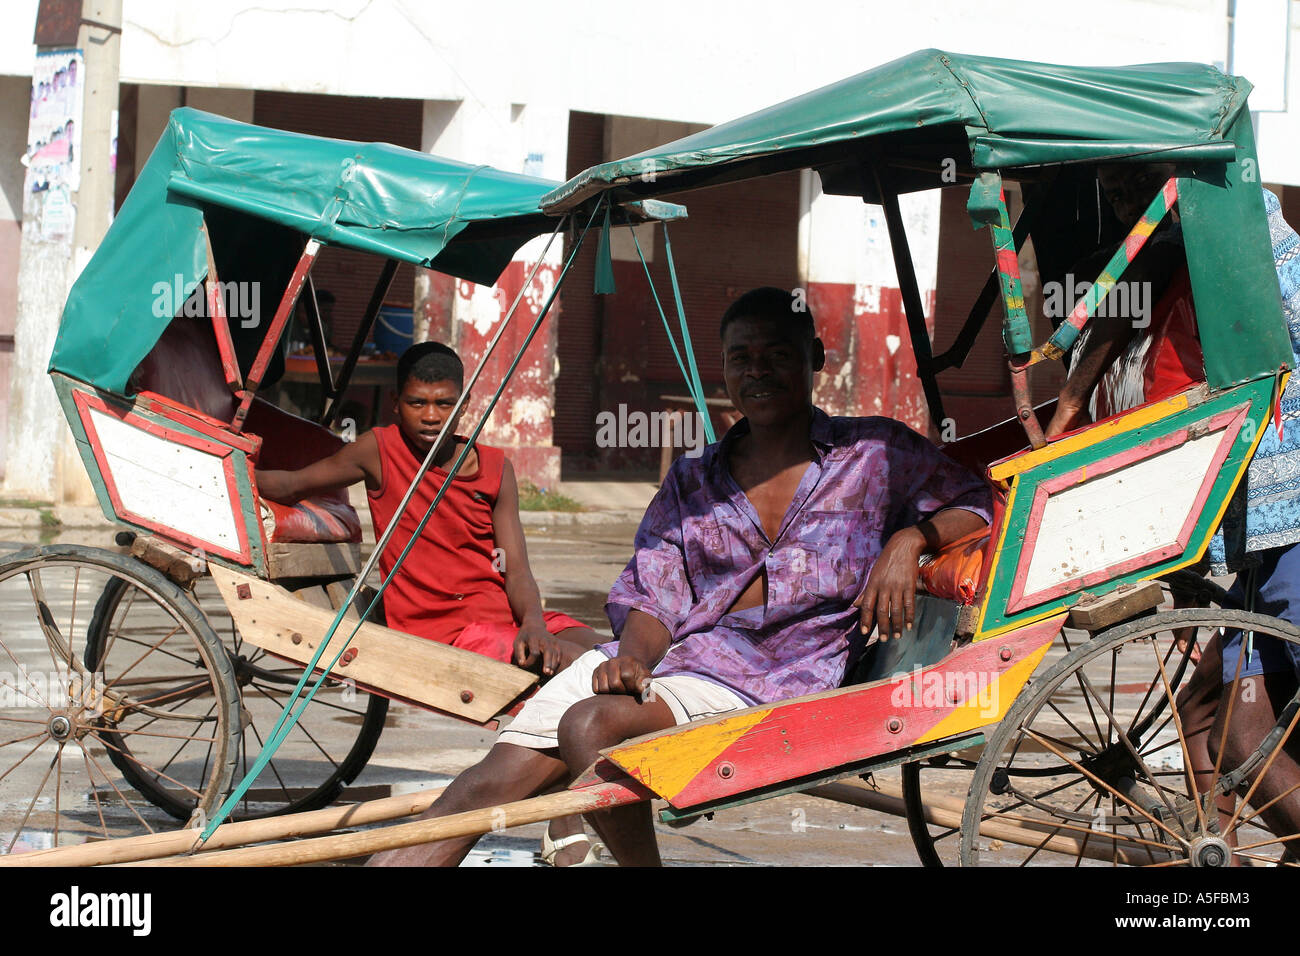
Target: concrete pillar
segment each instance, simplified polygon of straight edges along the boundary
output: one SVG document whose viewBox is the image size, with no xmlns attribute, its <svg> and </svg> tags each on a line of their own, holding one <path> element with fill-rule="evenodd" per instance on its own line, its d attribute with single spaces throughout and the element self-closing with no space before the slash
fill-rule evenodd
<svg viewBox="0 0 1300 956">
<path fill-rule="evenodd" d="M 84 505 L 95 504 L 95 498 L 46 372 L 67 291 L 103 237 L 111 217 L 114 188 L 112 163 L 112 118 L 118 102 L 119 32 L 90 24 L 121 24 L 122 0 L 85 0 L 77 44 L 84 54 L 84 88 L 80 126 L 80 179 L 78 191 L 71 193 L 71 230 L 51 228 L 57 189 L 33 194 L 29 184 L 24 187 L 22 245 L 19 258 L 18 302 L 13 372 L 10 390 L 10 424 L 4 494 Z"/>
<path fill-rule="evenodd" d="M 929 415 L 916 367 L 882 208 L 850 197 L 824 195 L 815 172 L 805 171 L 802 179 L 799 230 L 799 272 L 819 333 L 827 349 L 827 364 L 815 390 L 814 401 L 831 415 L 882 415 L 898 419 L 926 434 L 930 429 Z M 938 253 L 939 193 L 935 190 L 901 196 L 900 205 L 928 327 L 932 337 Z"/>
<path fill-rule="evenodd" d="M 567 110 L 546 104 L 485 104 L 477 102 L 425 102 L 423 149 L 450 159 L 490 165 L 501 170 L 563 181 L 567 157 Z M 558 370 L 555 355 L 556 331 L 560 305 L 557 301 L 523 358 L 481 435 L 484 442 L 505 447 L 520 477 L 542 487 L 553 487 L 559 480 L 560 450 L 553 445 L 554 380 Z M 533 240 L 519 250 L 495 287 L 480 286 L 420 269 L 415 288 L 416 339 L 439 339 L 456 348 L 471 375 L 546 244 L 545 237 Z M 525 340 L 529 327 L 550 293 L 561 268 L 562 240 L 557 237 L 474 391 L 460 430 L 465 433 L 477 421 Z"/>
<path fill-rule="evenodd" d="M 0 478 L 4 474 L 9 414 L 7 406 L 13 354 L 17 299 L 18 267 L 23 216 L 24 168 L 16 162 L 0 163 Z M 26 134 L 28 126 L 28 99 L 31 87 L 30 77 L 21 76 L 2 76 L 0 80 L 0 155 L 11 157 L 23 155 L 26 149 Z"/>
</svg>

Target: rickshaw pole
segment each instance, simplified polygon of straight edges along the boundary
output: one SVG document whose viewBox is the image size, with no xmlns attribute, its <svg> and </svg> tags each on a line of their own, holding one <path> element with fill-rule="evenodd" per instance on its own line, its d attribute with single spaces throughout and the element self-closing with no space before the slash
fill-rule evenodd
<svg viewBox="0 0 1300 956">
<path fill-rule="evenodd" d="M 202 833 L 199 842 L 206 842 L 279 747 L 298 718 L 293 710 L 326 646 L 331 642 L 347 608 L 351 606 L 396 530 L 399 522 L 395 518 L 384 530 L 341 606 L 333 623 L 293 691 L 261 752 L 248 772 Z M 470 380 L 461 391 L 450 417 L 453 421 L 464 407 L 469 395 L 515 313 L 527 289 L 540 268 L 550 247 L 564 222 L 563 217 L 557 224 L 532 271 L 500 325 Z M 447 438 L 448 432 L 444 430 L 436 437 L 394 513 L 402 515 Z M 362 622 L 367 618 L 392 575 L 399 569 L 406 555 L 436 507 L 446 489 L 444 485 L 419 524 L 407 546 L 398 557 L 393 569 L 361 617 Z M 305 701 L 310 701 L 330 670 L 334 668 L 350 640 L 350 635 L 308 693 Z M 448 483 L 454 477 L 464 459 L 468 447 L 455 461 L 448 473 Z M 534 325 L 534 331 L 544 317 L 559 287 L 559 282 Z M 495 398 L 485 412 L 471 439 L 475 439 L 493 406 Z M 570 266 L 577 252 L 577 246 L 570 257 Z M 531 333 L 525 343 L 531 341 Z"/>
<path fill-rule="evenodd" d="M 268 818 L 230 823 L 220 826 L 205 845 L 217 849 L 226 849 L 256 843 L 319 834 L 343 828 L 387 821 L 423 812 L 443 791 L 442 787 L 352 804 Z M 36 867 L 95 866 L 151 860 L 188 852 L 196 843 L 197 830 L 186 829 L 49 849 L 0 857 L 0 867 Z"/>
<path fill-rule="evenodd" d="M 371 855 L 378 852 L 460 837 L 473 836 L 552 819 L 641 802 L 649 799 L 650 793 L 629 777 L 621 777 L 579 789 L 561 791 L 503 805 L 359 832 L 320 837 L 291 843 L 208 852 L 123 864 L 129 866 L 293 866 Z"/>
</svg>

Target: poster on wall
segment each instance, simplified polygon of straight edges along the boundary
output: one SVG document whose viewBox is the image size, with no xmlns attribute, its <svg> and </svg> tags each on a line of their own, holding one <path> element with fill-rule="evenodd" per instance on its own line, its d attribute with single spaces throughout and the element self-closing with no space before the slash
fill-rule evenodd
<svg viewBox="0 0 1300 956">
<path fill-rule="evenodd" d="M 82 103 L 85 83 L 84 59 L 80 49 L 38 53 L 33 71 L 27 147 L 24 164 L 27 168 L 27 193 L 32 194 L 59 188 L 70 194 L 79 190 Z"/>
</svg>

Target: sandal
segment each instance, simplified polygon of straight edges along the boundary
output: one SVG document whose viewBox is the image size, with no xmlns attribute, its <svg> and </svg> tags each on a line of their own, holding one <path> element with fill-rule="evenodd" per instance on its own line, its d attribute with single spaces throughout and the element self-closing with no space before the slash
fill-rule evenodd
<svg viewBox="0 0 1300 956">
<path fill-rule="evenodd" d="M 541 860 L 544 865 L 555 866 L 555 859 L 559 851 L 569 846 L 582 842 L 591 844 L 585 857 L 580 861 L 570 866 L 600 866 L 607 865 L 603 860 L 604 845 L 600 843 L 592 843 L 585 833 L 579 833 L 560 838 L 558 841 L 552 841 L 548 829 L 543 835 L 541 845 Z"/>
</svg>

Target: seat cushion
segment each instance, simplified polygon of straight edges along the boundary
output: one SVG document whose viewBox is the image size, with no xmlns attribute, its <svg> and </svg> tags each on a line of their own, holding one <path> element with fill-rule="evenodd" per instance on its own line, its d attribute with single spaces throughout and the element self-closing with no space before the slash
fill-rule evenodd
<svg viewBox="0 0 1300 956">
<path fill-rule="evenodd" d="M 923 556 L 919 580 L 927 593 L 966 605 L 973 603 L 980 587 L 985 554 L 991 531 L 986 528 L 966 535 L 932 555 Z"/>
</svg>

